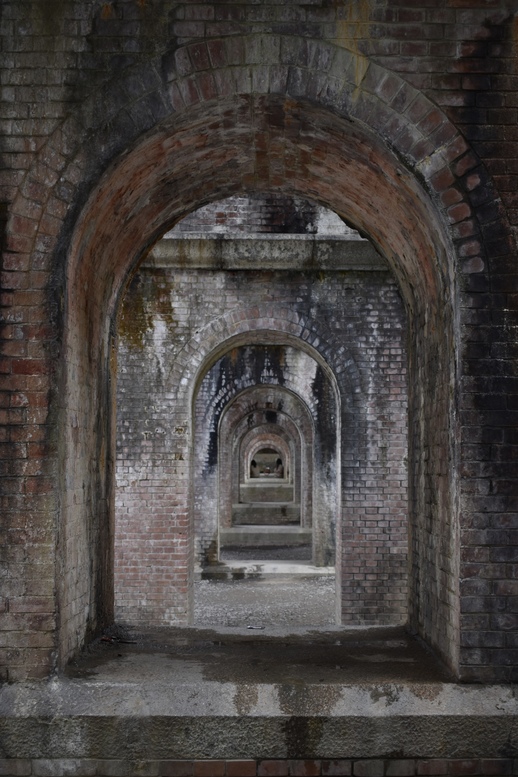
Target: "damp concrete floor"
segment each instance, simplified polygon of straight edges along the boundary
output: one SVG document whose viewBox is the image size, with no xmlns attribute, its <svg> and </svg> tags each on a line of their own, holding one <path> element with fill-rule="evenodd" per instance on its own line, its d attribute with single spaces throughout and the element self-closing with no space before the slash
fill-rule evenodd
<svg viewBox="0 0 518 777">
<path fill-rule="evenodd" d="M 427 684 L 449 682 L 451 678 L 430 653 L 401 628 L 346 629 L 334 627 L 327 629 L 288 629 L 281 627 L 266 627 L 262 630 L 227 627 L 202 628 L 191 627 L 133 631 L 117 628 L 96 642 L 67 668 L 66 675 L 71 678 L 94 679 L 98 682 L 139 683 L 146 681 L 181 684 L 200 684 L 207 682 L 230 684 L 255 684 L 336 685 L 362 683 Z"/>
<path fill-rule="evenodd" d="M 195 627 L 137 630 L 116 625 L 96 640 L 61 673 L 45 682 L 7 685 L 0 688 L 0 738 L 4 752 L 20 758 L 75 758 L 134 759 L 345 758 L 428 758 L 432 757 L 493 758 L 518 749 L 518 702 L 511 686 L 464 686 L 456 684 L 432 654 L 401 626 L 386 628 L 345 628 L 332 625 L 333 579 L 279 579 L 274 576 L 270 580 L 244 581 L 241 587 L 221 581 L 200 581 L 197 587 Z"/>
<path fill-rule="evenodd" d="M 193 627 L 138 630 L 118 626 L 96 641 L 66 670 L 69 677 L 92 677 L 107 681 L 114 678 L 130 682 L 132 678 L 156 679 L 174 676 L 175 682 L 272 683 L 327 683 L 336 684 L 360 682 L 428 683 L 449 681 L 449 675 L 426 649 L 402 627 L 374 628 L 346 628 L 335 625 L 335 575 L 309 568 L 308 575 L 264 574 L 264 564 L 261 577 L 234 581 L 222 580 L 200 580 L 195 585 L 195 619 Z"/>
</svg>

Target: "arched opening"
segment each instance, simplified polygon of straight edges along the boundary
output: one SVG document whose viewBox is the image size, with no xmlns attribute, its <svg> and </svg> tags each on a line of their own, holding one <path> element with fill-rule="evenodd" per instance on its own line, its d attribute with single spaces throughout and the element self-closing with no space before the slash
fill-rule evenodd
<svg viewBox="0 0 518 777">
<path fill-rule="evenodd" d="M 198 579 L 216 581 L 290 575 L 292 582 L 335 574 L 337 535 L 348 540 L 337 565 L 342 571 L 328 601 L 328 622 L 383 625 L 406 621 L 407 495 L 401 452 L 406 446 L 406 364 L 403 311 L 394 280 L 379 254 L 334 214 L 313 203 L 297 199 L 297 211 L 327 225 L 324 232 L 298 233 L 296 242 L 282 236 L 292 222 L 294 199 L 267 194 L 221 200 L 192 214 L 175 229 L 152 252 L 134 279 L 121 316 L 118 401 L 120 408 L 116 537 L 116 618 L 124 622 L 173 624 L 166 595 L 158 596 L 169 556 L 155 545 L 166 540 L 170 519 L 162 507 L 165 500 L 183 501 L 168 455 L 172 438 L 167 430 L 186 426 L 176 412 L 186 380 L 171 380 L 180 348 L 202 349 L 208 331 L 228 315 L 240 319 L 241 333 L 217 343 L 193 377 L 193 455 L 192 474 L 192 506 L 185 500 L 194 528 L 194 597 L 196 610 Z M 276 240 L 246 231 L 246 246 L 227 231 L 223 248 L 208 229 L 219 229 L 239 210 L 269 226 L 268 213 L 273 210 Z M 313 254 L 333 254 L 333 264 L 307 268 L 308 242 Z M 296 336 L 291 327 L 295 316 L 314 337 Z M 243 249 L 253 255 L 252 269 L 235 258 Z M 299 586 L 286 599 L 287 611 L 302 590 Z M 211 266 L 209 256 L 218 250 L 220 267 Z M 287 267 L 278 266 L 283 252 L 290 258 Z M 161 529 L 148 552 L 148 536 Z"/>
<path fill-rule="evenodd" d="M 256 450 L 248 468 L 247 468 L 250 473 L 250 478 L 260 478 L 264 480 L 273 477 L 284 479 L 284 463 L 281 457 L 282 453 L 282 446 L 274 439 L 268 441 L 267 447 L 260 447 Z M 258 501 L 273 501 L 266 497 Z M 245 469 L 243 461 L 243 470 Z M 285 454 L 284 459 L 287 459 Z"/>
<path fill-rule="evenodd" d="M 415 179 L 402 168 L 399 160 L 367 130 L 302 100 L 294 101 L 272 96 L 230 100 L 223 111 L 220 100 L 214 120 L 222 125 L 198 147 L 191 130 L 197 119 L 207 121 L 207 104 L 198 117 L 196 107 L 149 137 L 101 185 L 78 226 L 70 253 L 69 299 L 84 298 L 84 306 L 68 306 L 68 369 L 82 375 L 84 382 L 75 397 L 68 396 L 67 455 L 69 477 L 81 491 L 81 482 L 96 483 L 96 488 L 88 487 L 89 501 L 83 503 L 87 514 L 95 512 L 102 558 L 81 597 L 89 601 L 89 613 L 96 613 L 93 628 L 110 617 L 111 545 L 113 488 L 110 446 L 113 435 L 109 383 L 110 325 L 126 275 L 162 232 L 192 208 L 241 190 L 268 190 L 274 182 L 282 191 L 322 202 L 367 233 L 392 266 L 405 301 L 409 327 L 412 434 L 409 451 L 410 477 L 412 569 L 410 617 L 413 626 L 454 663 L 455 603 L 447 593 L 455 578 L 455 553 L 438 558 L 427 543 L 427 526 L 441 524 L 445 547 L 452 546 L 455 518 L 450 479 L 441 466 L 441 456 L 450 455 L 451 384 L 454 366 L 452 299 L 454 288 L 446 259 L 446 242 L 435 209 Z M 178 553 L 174 585 L 186 593 L 176 599 L 168 617 L 187 620 L 192 607 L 192 588 L 189 581 L 193 548 L 189 511 L 176 504 L 174 508 L 176 531 L 171 553 Z M 181 387 L 193 386 L 205 359 L 240 331 L 240 321 L 229 316 L 198 350 L 188 343 L 168 380 Z M 175 410 L 186 422 L 175 427 L 174 474 L 188 495 L 191 479 L 188 432 L 193 390 L 186 389 Z M 63 656 L 74 638 L 66 623 L 67 608 L 82 585 L 70 579 L 63 583 Z M 178 156 L 169 140 L 186 131 L 191 139 L 192 150 Z M 274 171 L 276 155 L 260 153 L 264 141 L 270 150 L 277 143 L 284 167 L 281 173 Z M 323 358 L 330 361 L 340 348 L 331 337 L 321 345 Z M 289 321 L 300 337 L 318 338 L 302 321 Z M 250 311 L 247 328 L 260 329 L 261 310 Z M 341 412 L 346 422 L 356 398 L 353 390 Z M 342 364 L 343 372 L 351 377 L 358 365 Z M 442 640 L 440 624 L 449 621 L 450 633 Z M 208 182 L 201 159 L 205 159 L 213 174 Z M 102 267 L 97 265 L 96 255 L 105 257 Z M 114 212 L 113 199 L 124 204 Z M 448 353 L 447 359 L 438 360 L 438 353 Z M 304 142 L 301 138 L 300 121 L 304 126 Z M 101 472 L 97 462 L 108 462 Z M 88 330 L 87 342 L 79 335 Z M 161 158 L 158 172 L 155 153 Z"/>
<path fill-rule="evenodd" d="M 193 483 L 194 498 L 195 564 L 202 581 L 194 585 L 194 623 L 230 626 L 259 621 L 264 625 L 319 626 L 335 622 L 337 590 L 334 585 L 335 524 L 339 521 L 339 490 L 335 475 L 337 468 L 314 447 L 315 427 L 319 427 L 323 436 L 337 414 L 328 420 L 321 418 L 314 403 L 310 411 L 311 395 L 299 380 L 310 364 L 315 374 L 320 368 L 313 358 L 295 348 L 295 338 L 270 330 L 244 331 L 240 338 L 229 344 L 227 352 L 207 368 L 195 400 L 195 441 Z M 325 610 L 308 606 L 308 591 L 322 599 Z M 279 458 L 287 464 L 288 472 L 276 473 Z M 247 279 L 248 294 L 262 281 Z M 322 482 L 314 499 L 314 474 Z M 301 506 L 301 478 L 307 502 Z M 332 455 L 333 462 L 339 454 L 335 443 Z M 313 523 L 313 505 L 318 516 Z M 330 463 L 331 476 L 325 472 Z M 297 478 L 290 476 L 292 466 Z"/>
</svg>

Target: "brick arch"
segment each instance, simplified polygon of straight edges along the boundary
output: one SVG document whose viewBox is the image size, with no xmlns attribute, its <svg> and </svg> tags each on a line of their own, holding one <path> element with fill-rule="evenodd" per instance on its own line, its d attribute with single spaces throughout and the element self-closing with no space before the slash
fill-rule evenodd
<svg viewBox="0 0 518 777">
<path fill-rule="evenodd" d="M 172 150 L 166 137 L 177 130 L 182 135 L 182 117 L 191 112 L 225 102 L 229 95 L 254 96 L 279 95 L 295 102 L 308 100 L 368 130 L 396 153 L 402 164 L 396 173 L 406 186 L 411 182 L 406 170 L 419 177 L 432 197 L 467 273 L 480 272 L 484 264 L 483 247 L 476 242 L 472 222 L 462 224 L 477 212 L 472 202 L 487 203 L 493 195 L 490 179 L 457 128 L 431 100 L 396 73 L 331 43 L 292 36 L 249 35 L 185 45 L 139 67 L 138 78 L 133 70 L 119 74 L 89 97 L 83 107 L 82 125 L 76 116 L 67 119 L 43 146 L 14 204 L 10 232 L 15 233 L 23 220 L 23 243 L 44 253 L 55 251 L 58 221 L 67 213 L 67 202 L 60 190 L 77 184 L 78 179 L 94 188 L 101 172 L 123 153 L 126 157 L 133 144 L 146 143 L 146 133 L 163 139 L 166 150 Z M 37 202 L 31 202 L 31 217 L 24 219 L 32 191 L 44 181 L 46 185 Z M 136 242 L 141 253 L 167 222 L 161 217 L 152 237 Z M 358 217 L 355 224 L 376 240 L 368 221 Z M 409 295 L 413 285 L 403 272 L 397 276 Z M 125 262 L 117 283 L 123 283 L 128 268 Z M 214 198 L 207 193 L 205 198 L 197 199 L 193 207 Z M 171 224 L 179 217 L 172 211 L 167 218 Z M 183 150 L 182 136 L 172 148 Z M 445 263 L 443 280 L 452 278 Z M 476 168 L 476 172 L 467 182 L 465 173 Z M 128 93 L 128 102 L 113 97 Z M 88 166 L 87 159 L 97 159 L 96 167 Z M 383 243 L 379 244 L 389 258 L 391 253 Z M 83 205 L 81 194 L 76 207 Z M 128 113 L 135 119 L 128 123 Z M 124 185 L 121 193 L 129 194 Z"/>
<path fill-rule="evenodd" d="M 301 398 L 282 388 L 271 386 L 258 387 L 247 389 L 232 400 L 223 416 L 219 436 L 232 434 L 237 435 L 237 443 L 240 449 L 246 443 L 246 451 L 252 445 L 256 435 L 246 429 L 246 419 L 250 414 L 262 416 L 258 429 L 270 428 L 264 417 L 266 406 L 259 404 L 262 397 L 265 404 L 267 398 L 288 401 L 289 408 L 280 414 L 281 420 L 280 426 L 294 442 L 296 463 L 295 470 L 290 473 L 295 482 L 295 487 L 301 503 L 301 521 L 304 526 L 312 524 L 313 502 L 313 463 L 312 452 L 314 436 L 314 424 L 309 410 Z M 220 513 L 228 512 L 229 506 L 224 500 L 224 493 L 220 486 Z M 236 495 L 238 480 L 236 472 L 232 485 L 233 499 Z M 222 453 L 224 467 L 227 453 L 224 449 Z M 251 407 L 252 397 L 255 401 Z M 227 433 L 227 426 L 231 426 Z M 304 486 L 300 483 L 304 479 Z"/>
<path fill-rule="evenodd" d="M 448 222 L 467 211 L 477 196 L 467 197 L 464 177 L 467 170 L 477 167 L 477 175 L 469 184 L 471 192 L 488 185 L 489 179 L 460 132 L 441 109 L 400 75 L 351 51 L 327 42 L 294 36 L 251 34 L 187 44 L 115 76 L 85 100 L 81 117 L 71 116 L 60 125 L 41 149 L 29 173 L 12 213 L 21 215 L 32 186 L 45 181 L 48 191 L 32 211 L 32 236 L 37 236 L 39 224 L 48 238 L 45 248 L 52 251 L 52 231 L 40 224 L 49 203 L 63 215 L 67 204 L 56 192 L 65 183 L 75 184 L 79 176 L 94 186 L 99 174 L 133 143 L 196 106 L 223 100 L 230 95 L 281 95 L 295 100 L 308 99 L 348 119 L 368 126 L 427 182 L 429 191 L 440 194 L 439 208 L 448 211 Z M 473 237 L 452 229 L 452 238 L 466 242 Z M 456 172 L 450 166 L 465 155 L 465 160 Z M 96 166 L 88 168 L 87 158 L 98 160 Z"/>
<path fill-rule="evenodd" d="M 239 442 L 240 455 L 239 461 L 241 468 L 243 474 L 250 471 L 250 463 L 257 453 L 263 448 L 271 447 L 275 449 L 279 457 L 282 457 L 284 469 L 292 478 L 292 471 L 295 467 L 295 459 L 294 455 L 295 445 L 295 440 L 291 435 L 287 434 L 285 430 L 279 431 L 265 424 L 256 428 L 253 432 L 248 432 L 242 436 Z"/>
<path fill-rule="evenodd" d="M 304 525 L 311 523 L 313 510 L 313 492 L 310 486 L 313 480 L 313 463 L 311 455 L 314 436 L 314 422 L 308 407 L 297 395 L 279 386 L 265 385 L 248 388 L 239 393 L 231 401 L 225 410 L 220 427 L 220 434 L 225 433 L 225 426 L 231 425 L 237 431 L 246 425 L 246 419 L 251 414 L 260 414 L 262 423 L 267 423 L 264 414 L 266 409 L 266 402 L 273 401 L 278 407 L 279 402 L 288 403 L 286 410 L 282 415 L 282 424 L 294 439 L 298 433 L 300 439 L 297 443 L 296 449 L 301 451 L 298 456 L 298 463 L 303 461 L 306 468 L 297 468 L 296 475 L 300 481 L 301 475 L 305 477 L 305 486 L 301 491 L 301 502 L 305 503 L 302 512 Z M 220 512 L 228 511 L 228 505 L 222 504 L 220 508 Z M 223 492 L 220 488 L 220 499 Z M 305 444 L 305 451 L 301 450 Z"/>
<path fill-rule="evenodd" d="M 206 403 L 204 396 L 194 401 L 193 408 L 201 406 L 193 423 L 196 429 L 195 444 L 201 448 L 200 427 L 218 427 L 218 441 L 227 435 L 223 431 L 236 415 L 240 421 L 249 410 L 247 403 L 251 394 L 259 396 L 265 393 L 287 403 L 290 418 L 301 425 L 307 438 L 318 442 L 312 453 L 312 481 L 316 484 L 311 493 L 306 488 L 307 510 L 317 516 L 314 525 L 314 561 L 320 565 L 328 565 L 334 556 L 335 538 L 335 526 L 340 525 L 340 474 L 338 470 L 340 439 L 340 393 L 334 374 L 323 361 L 316 347 L 281 331 L 260 329 L 248 324 L 248 320 L 244 314 L 241 320 L 242 329 L 240 333 L 222 342 L 216 337 L 216 353 L 207 353 L 208 344 L 200 345 L 205 354 L 201 365 L 188 378 L 170 380 L 172 385 L 185 387 L 175 399 L 175 405 L 181 404 L 188 408 L 193 400 L 186 397 L 191 383 L 201 384 L 202 376 L 207 375 L 210 368 L 222 354 L 234 353 L 239 345 L 273 342 L 286 344 L 297 350 L 304 350 L 313 364 L 317 375 L 320 368 L 334 407 L 328 411 L 324 404 L 320 407 L 306 386 L 305 391 L 286 378 L 284 386 L 272 385 L 266 377 L 264 383 L 255 383 L 255 379 L 245 385 L 236 386 L 230 381 L 223 395 L 218 397 L 217 404 Z M 199 484 L 195 514 L 229 515 L 231 511 L 230 490 L 223 488 L 220 475 L 231 467 L 231 457 L 222 456 L 218 447 L 218 467 L 205 466 L 206 454 L 195 451 L 196 480 Z M 212 503 L 212 496 L 219 491 L 220 497 L 217 511 Z M 213 530 L 203 542 L 210 544 L 217 522 L 212 520 Z M 357 423 L 361 426 L 362 418 L 358 412 Z M 198 422 L 202 415 L 206 423 Z M 317 471 L 320 476 L 316 479 L 314 475 Z M 193 364 L 199 363 L 193 356 Z M 256 316 L 259 308 L 254 308 Z M 264 327 L 265 319 L 260 319 Z M 203 507 L 199 503 L 204 499 Z"/>
<path fill-rule="evenodd" d="M 222 316 L 198 332 L 196 336 L 182 348 L 168 377 L 168 383 L 185 386 L 189 404 L 199 387 L 201 379 L 215 362 L 231 349 L 257 343 L 290 345 L 305 352 L 315 360 L 331 378 L 336 387 L 335 374 L 345 375 L 350 388 L 347 404 L 353 403 L 357 394 L 361 389 L 361 377 L 353 356 L 342 347 L 340 342 L 325 324 L 313 320 L 287 307 L 282 308 L 277 305 L 265 304 L 248 308 L 242 307 Z"/>
<path fill-rule="evenodd" d="M 90 560 L 97 572 L 84 583 L 63 575 L 61 656 L 67 657 L 76 645 L 72 630 L 81 641 L 87 623 L 72 625 L 73 601 L 81 601 L 94 629 L 111 615 L 101 604 L 109 587 L 109 508 L 111 485 L 109 466 L 98 473 L 91 460 L 107 461 L 106 441 L 110 439 L 108 362 L 110 325 L 126 276 L 157 237 L 184 214 L 207 202 L 244 190 L 276 190 L 317 200 L 349 220 L 369 235 L 392 265 L 406 301 L 410 324 L 412 386 L 411 407 L 416 419 L 410 453 L 413 468 L 412 509 L 415 524 L 413 626 L 455 667 L 458 644 L 458 601 L 452 602 L 449 590 L 458 588 L 458 553 L 451 554 L 445 571 L 440 550 L 430 542 L 429 524 L 442 526 L 446 543 L 456 544 L 457 520 L 451 476 L 445 475 L 439 458 L 457 459 L 456 443 L 452 433 L 457 354 L 456 281 L 459 268 L 471 275 L 485 269 L 464 175 L 478 163 L 461 136 L 434 104 L 399 77 L 370 62 L 359 84 L 353 78 L 355 55 L 330 45 L 292 38 L 280 41 L 279 56 L 248 64 L 249 47 L 230 65 L 226 40 L 220 64 L 209 57 L 210 67 L 194 65 L 189 48 L 190 73 L 170 72 L 168 91 L 169 109 L 124 138 L 126 153 L 115 160 L 94 189 L 91 184 L 101 170 L 88 171 L 80 153 L 71 148 L 67 158 L 53 161 L 53 153 L 67 134 L 65 126 L 51 139 L 38 160 L 49 176 L 69 180 L 73 174 L 90 182 L 90 196 L 75 223 L 65 268 L 65 353 L 69 382 L 55 403 L 62 412 L 65 445 L 61 465 L 72 501 L 62 500 L 63 545 L 69 535 L 86 545 L 84 526 L 92 526 L 104 561 Z M 40 241 L 45 253 L 55 250 L 54 235 L 46 235 L 47 213 L 42 207 L 33 223 L 27 225 L 27 246 Z M 483 178 L 472 181 L 471 199 L 487 185 Z M 47 201 L 64 214 L 66 208 L 56 203 L 57 181 Z M 13 212 L 20 216 L 28 192 L 25 186 Z M 76 379 L 83 383 L 72 398 L 71 386 Z M 28 173 L 27 184 L 42 171 L 34 169 Z M 70 567 L 64 552 L 64 570 Z M 451 516 L 443 525 L 440 515 Z"/>
</svg>

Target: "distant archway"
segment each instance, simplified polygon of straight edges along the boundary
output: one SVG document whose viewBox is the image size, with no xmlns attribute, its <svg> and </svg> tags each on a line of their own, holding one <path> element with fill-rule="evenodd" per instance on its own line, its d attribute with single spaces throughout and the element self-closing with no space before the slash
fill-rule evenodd
<svg viewBox="0 0 518 777">
<path fill-rule="evenodd" d="M 200 385 L 200 393 L 197 400 L 195 470 L 192 478 L 196 483 L 195 519 L 202 557 L 214 560 L 218 528 L 229 529 L 239 500 L 240 470 L 233 465 L 240 460 L 241 441 L 252 438 L 254 427 L 268 425 L 270 430 L 263 439 L 270 439 L 272 431 L 290 436 L 299 452 L 299 480 L 304 476 L 304 497 L 303 524 L 307 529 L 313 527 L 313 559 L 321 567 L 335 562 L 335 526 L 339 521 L 339 425 L 340 407 L 338 391 L 330 370 L 314 348 L 303 342 L 301 352 L 299 343 L 292 335 L 287 338 L 290 345 L 281 345 L 281 331 L 259 330 L 250 335 L 244 328 L 242 347 L 234 343 L 209 369 Z M 255 370 L 252 378 L 248 367 L 257 348 L 283 363 L 291 361 L 285 354 L 298 353 L 298 372 L 283 372 L 284 387 L 270 384 L 267 372 L 260 378 Z M 329 395 L 330 408 L 324 403 L 319 406 L 312 394 L 310 377 L 312 373 L 321 375 L 323 397 Z M 221 386 L 220 374 L 225 376 L 225 387 L 214 394 L 208 386 Z M 302 375 L 307 376 L 307 385 L 297 383 Z M 257 347 L 252 345 L 254 338 L 258 341 Z M 249 355 L 245 358 L 238 355 L 242 352 Z M 300 390 L 305 392 L 304 396 L 297 395 Z"/>
</svg>

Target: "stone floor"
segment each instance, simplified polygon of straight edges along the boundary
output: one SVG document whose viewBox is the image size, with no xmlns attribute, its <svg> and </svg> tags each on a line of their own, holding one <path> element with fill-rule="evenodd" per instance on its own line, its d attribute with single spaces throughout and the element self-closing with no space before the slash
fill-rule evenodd
<svg viewBox="0 0 518 777">
<path fill-rule="evenodd" d="M 88 651 L 69 666 L 66 675 L 71 678 L 83 678 L 105 683 L 169 683 L 173 678 L 176 685 L 196 685 L 206 682 L 216 682 L 234 685 L 249 684 L 272 685 L 295 684 L 323 686 L 356 683 L 427 685 L 448 682 L 451 678 L 434 658 L 401 627 L 360 629 L 330 627 L 326 629 L 272 626 L 257 630 L 241 627 L 185 628 L 158 628 L 138 631 L 116 628 L 107 636 L 91 645 Z"/>
</svg>

